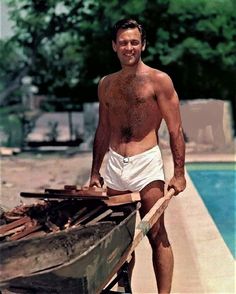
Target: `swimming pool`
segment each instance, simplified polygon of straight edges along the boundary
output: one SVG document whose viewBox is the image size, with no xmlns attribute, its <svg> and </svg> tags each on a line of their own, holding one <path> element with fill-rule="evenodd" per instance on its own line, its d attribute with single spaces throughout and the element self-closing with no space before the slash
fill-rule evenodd
<svg viewBox="0 0 236 294">
<path fill-rule="evenodd" d="M 236 258 L 235 237 L 235 230 L 236 212 L 235 208 L 236 200 L 236 164 L 232 162 L 233 163 L 193 163 L 187 164 L 187 170 L 195 186 L 202 198 L 208 210 L 233 256 Z"/>
</svg>

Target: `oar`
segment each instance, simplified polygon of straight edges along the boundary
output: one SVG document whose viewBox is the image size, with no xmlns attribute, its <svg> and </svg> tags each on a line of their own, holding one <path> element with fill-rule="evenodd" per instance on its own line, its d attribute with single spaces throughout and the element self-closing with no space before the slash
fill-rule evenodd
<svg viewBox="0 0 236 294">
<path fill-rule="evenodd" d="M 167 207 L 171 199 L 174 195 L 175 191 L 172 187 L 166 194 L 166 195 L 158 200 L 153 206 L 150 210 L 139 223 L 136 228 L 135 231 L 134 237 L 131 248 L 130 252 L 131 254 L 143 238 L 145 236 L 146 236 L 149 231 L 163 213 Z"/>
</svg>

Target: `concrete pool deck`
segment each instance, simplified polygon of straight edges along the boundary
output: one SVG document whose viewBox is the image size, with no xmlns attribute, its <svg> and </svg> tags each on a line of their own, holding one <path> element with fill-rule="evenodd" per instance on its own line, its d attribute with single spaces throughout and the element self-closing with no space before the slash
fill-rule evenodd
<svg viewBox="0 0 236 294">
<path fill-rule="evenodd" d="M 201 198 L 187 173 L 186 172 L 187 184 L 187 188 L 182 194 L 172 199 L 166 211 L 166 226 L 173 250 L 175 259 L 174 273 L 173 278 L 172 293 L 235 293 L 235 261 L 207 210 Z M 150 247 L 146 238 L 140 244 L 136 251 L 136 264 L 133 275 L 132 286 L 133 292 L 137 294 L 140 293 L 157 293 L 155 279 L 152 267 Z M 230 162 L 235 161 L 235 155 L 231 154 L 187 154 L 186 161 L 191 162 L 217 161 Z M 163 154 L 165 166 L 165 171 L 167 179 L 171 177 L 173 168 L 171 156 Z"/>
</svg>

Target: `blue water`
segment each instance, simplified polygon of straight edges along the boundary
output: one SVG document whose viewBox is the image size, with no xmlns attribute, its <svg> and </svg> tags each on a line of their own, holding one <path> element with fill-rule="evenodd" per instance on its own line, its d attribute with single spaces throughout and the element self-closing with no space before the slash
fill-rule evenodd
<svg viewBox="0 0 236 294">
<path fill-rule="evenodd" d="M 235 211 L 236 203 L 236 169 L 234 163 L 206 163 L 194 163 L 186 166 L 189 174 L 195 186 L 202 198 L 208 210 L 233 256 L 236 258 L 236 246 L 235 242 L 236 238 L 235 234 L 236 218 L 236 209 Z"/>
</svg>

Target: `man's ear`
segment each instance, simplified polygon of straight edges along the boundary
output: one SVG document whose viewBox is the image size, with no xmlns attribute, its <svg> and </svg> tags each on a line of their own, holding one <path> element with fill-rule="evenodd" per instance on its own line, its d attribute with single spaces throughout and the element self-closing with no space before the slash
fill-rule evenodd
<svg viewBox="0 0 236 294">
<path fill-rule="evenodd" d="M 144 51 L 146 47 L 146 41 L 144 41 L 142 45 L 142 51 Z"/>
<path fill-rule="evenodd" d="M 113 40 L 112 43 L 112 47 L 115 53 L 117 51 L 116 46 L 116 44 Z"/>
</svg>

